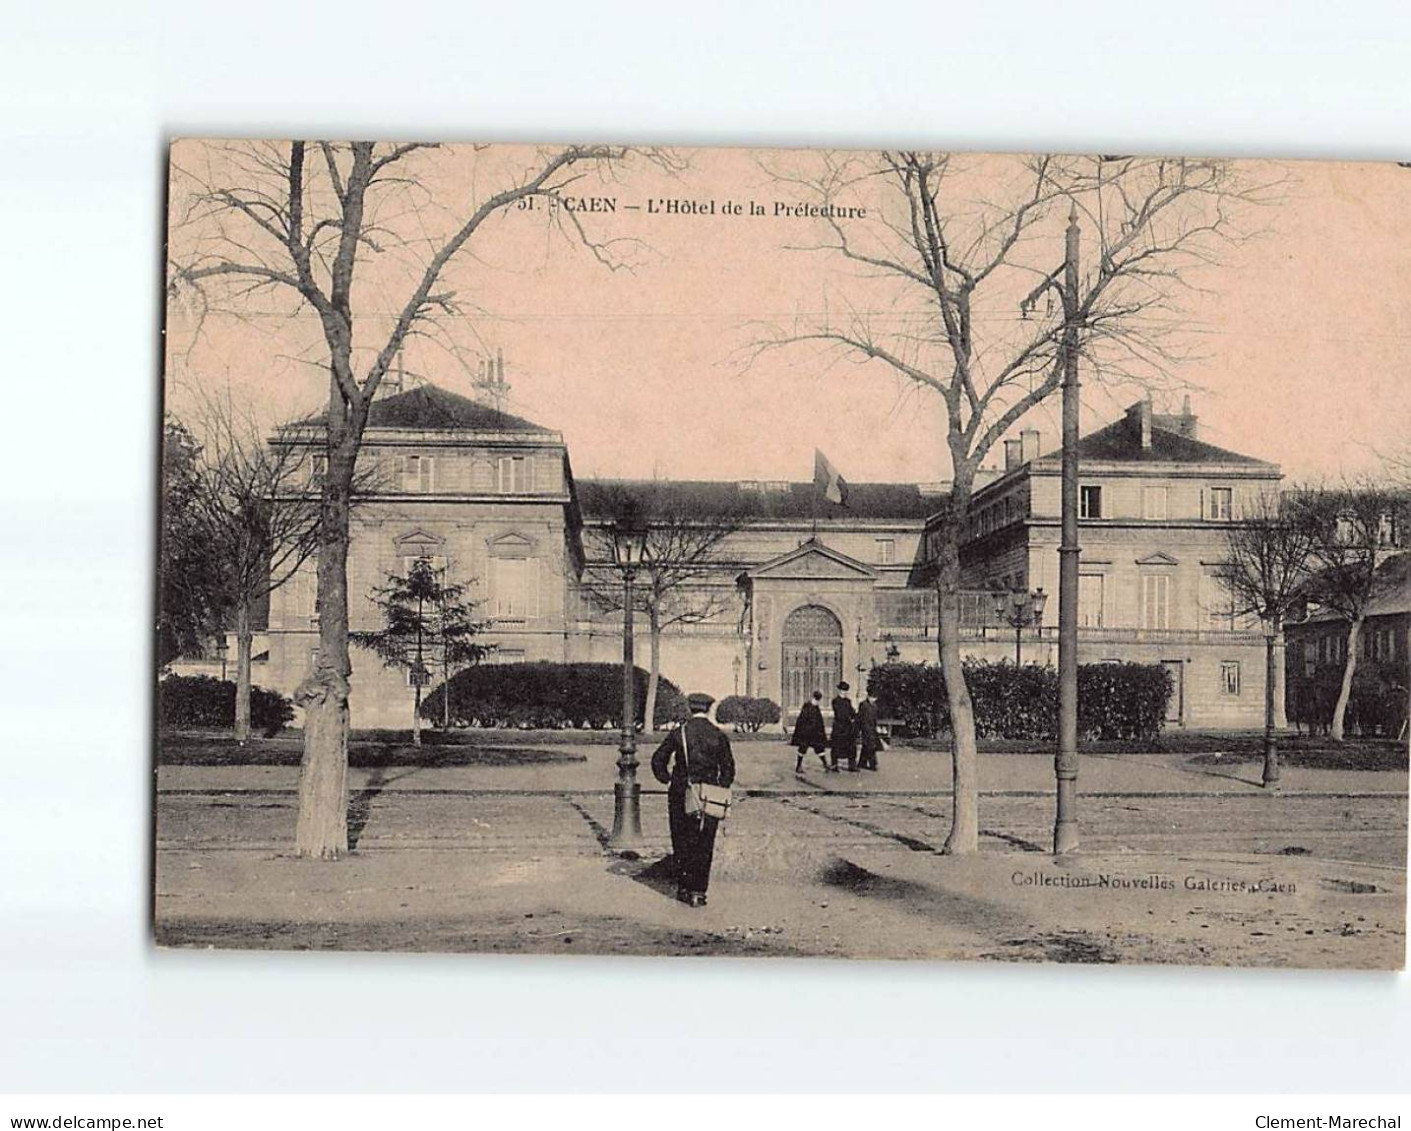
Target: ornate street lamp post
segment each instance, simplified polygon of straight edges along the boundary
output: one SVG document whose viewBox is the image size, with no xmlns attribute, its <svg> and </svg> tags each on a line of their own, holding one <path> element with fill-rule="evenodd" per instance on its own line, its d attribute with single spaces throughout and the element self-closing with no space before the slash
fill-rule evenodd
<svg viewBox="0 0 1411 1131">
<path fill-rule="evenodd" d="M 997 618 L 1015 629 L 1015 667 L 1022 666 L 1022 643 L 1021 636 L 1023 628 L 1031 626 L 1040 626 L 1047 596 L 1041 586 L 1031 594 L 1022 591 L 1000 592 L 995 595 L 995 612 Z"/>
<path fill-rule="evenodd" d="M 623 704 L 617 780 L 614 789 L 614 820 L 609 845 L 616 850 L 634 850 L 641 844 L 640 787 L 637 778 L 634 636 L 633 615 L 635 574 L 647 558 L 647 526 L 636 514 L 619 519 L 612 529 L 612 546 L 615 564 L 623 571 L 624 582 L 623 623 Z"/>
</svg>

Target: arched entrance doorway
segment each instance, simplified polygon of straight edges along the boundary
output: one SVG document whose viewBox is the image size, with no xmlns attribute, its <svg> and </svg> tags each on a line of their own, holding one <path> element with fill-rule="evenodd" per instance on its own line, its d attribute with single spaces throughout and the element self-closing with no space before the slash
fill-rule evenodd
<svg viewBox="0 0 1411 1131">
<path fill-rule="evenodd" d="M 843 638 L 841 622 L 831 611 L 819 605 L 805 605 L 793 611 L 785 620 L 782 633 L 781 691 L 784 711 L 793 712 L 810 699 L 814 690 L 822 691 L 826 700 L 839 680 L 842 667 L 842 648 Z"/>
</svg>

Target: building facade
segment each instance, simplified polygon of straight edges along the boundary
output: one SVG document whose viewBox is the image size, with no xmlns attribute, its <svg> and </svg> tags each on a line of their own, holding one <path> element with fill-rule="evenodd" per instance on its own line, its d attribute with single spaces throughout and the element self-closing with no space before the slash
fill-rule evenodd
<svg viewBox="0 0 1411 1131">
<path fill-rule="evenodd" d="M 947 484 L 851 484 L 846 505 L 826 501 L 811 483 L 575 480 L 562 434 L 430 385 L 382 398 L 372 407 L 359 468 L 374 486 L 354 510 L 349 559 L 350 628 L 378 627 L 370 590 L 423 556 L 469 589 L 497 661 L 621 661 L 622 634 L 608 534 L 626 499 L 659 522 L 713 529 L 708 562 L 673 590 L 659 641 L 662 674 L 685 690 L 768 697 L 791 713 L 817 689 L 829 693 L 841 678 L 859 688 L 871 666 L 893 659 L 937 662 L 937 618 L 931 566 Z M 1278 490 L 1278 466 L 1202 443 L 1193 415 L 1157 415 L 1146 402 L 1082 441 L 1080 661 L 1127 660 L 1166 664 L 1175 684 L 1171 726 L 1254 727 L 1263 719 L 1263 639 L 1257 628 L 1234 617 L 1214 577 L 1228 529 L 1254 494 Z M 963 540 L 962 640 L 968 654 L 1013 662 L 1017 632 L 996 617 L 994 591 L 1043 589 L 1054 597 L 1043 622 L 1018 631 L 1023 662 L 1055 663 L 1060 460 L 1032 430 L 1006 445 L 1006 467 L 982 475 Z M 270 599 L 268 684 L 288 695 L 306 674 L 318 640 L 313 564 Z M 355 649 L 352 702 L 354 726 L 407 726 L 413 695 L 406 672 L 385 670 L 373 655 Z M 318 428 L 305 425 L 281 430 L 271 442 L 304 448 L 311 488 L 321 472 Z M 639 664 L 647 654 L 646 628 L 639 617 Z"/>
</svg>

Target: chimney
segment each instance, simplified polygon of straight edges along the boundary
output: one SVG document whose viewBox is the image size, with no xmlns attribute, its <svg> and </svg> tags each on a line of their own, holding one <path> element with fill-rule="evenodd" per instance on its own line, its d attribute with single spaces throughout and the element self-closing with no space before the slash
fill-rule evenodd
<svg viewBox="0 0 1411 1131">
<path fill-rule="evenodd" d="M 1041 434 L 1037 429 L 1023 429 L 1020 434 L 1020 450 L 1021 462 L 1032 462 L 1038 459 L 1040 455 Z"/>
<path fill-rule="evenodd" d="M 1141 449 L 1148 452 L 1152 446 L 1152 407 L 1150 399 L 1144 399 L 1128 409 L 1126 415 L 1130 425 L 1139 438 Z"/>
<path fill-rule="evenodd" d="M 1005 462 L 1004 466 L 1006 472 L 1012 471 L 1023 463 L 1022 452 L 1022 439 L 1007 439 L 1005 443 Z"/>
<path fill-rule="evenodd" d="M 1181 414 L 1177 415 L 1171 414 L 1157 414 L 1152 417 L 1153 425 L 1157 428 L 1193 440 L 1198 439 L 1197 418 L 1192 414 L 1189 394 L 1184 397 Z"/>
<path fill-rule="evenodd" d="M 1182 411 L 1180 425 L 1180 434 L 1192 440 L 1198 439 L 1198 425 L 1197 418 L 1192 414 L 1190 394 L 1186 394 L 1183 399 Z"/>
</svg>

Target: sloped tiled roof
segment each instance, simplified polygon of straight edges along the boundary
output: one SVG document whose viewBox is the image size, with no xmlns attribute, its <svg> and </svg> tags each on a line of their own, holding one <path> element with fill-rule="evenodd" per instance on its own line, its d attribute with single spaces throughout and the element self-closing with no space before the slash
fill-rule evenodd
<svg viewBox="0 0 1411 1131">
<path fill-rule="evenodd" d="M 1079 461 L 1210 463 L 1238 463 L 1256 465 L 1268 462 L 1231 451 L 1163 429 L 1153 419 L 1150 448 L 1142 449 L 1139 428 L 1128 417 L 1080 438 L 1078 445 Z M 1045 460 L 1061 460 L 1061 450 L 1055 450 L 1044 455 Z"/>
<path fill-rule="evenodd" d="M 916 484 L 848 483 L 848 504 L 844 507 L 819 496 L 813 482 L 744 489 L 739 482 L 593 479 L 579 479 L 575 483 L 582 513 L 589 521 L 616 517 L 625 500 L 632 500 L 647 515 L 735 514 L 752 520 L 844 520 L 848 519 L 921 520 L 936 512 L 944 503 L 944 495 L 924 494 Z"/>
<path fill-rule="evenodd" d="M 553 430 L 516 416 L 493 409 L 434 385 L 427 384 L 375 400 L 369 412 L 368 427 L 429 431 L 549 433 Z"/>
<path fill-rule="evenodd" d="M 1387 558 L 1378 568 L 1379 580 L 1376 593 L 1367 608 L 1367 616 L 1385 616 L 1411 612 L 1411 551 L 1404 551 Z M 1317 623 L 1343 619 L 1338 614 L 1324 608 L 1309 613 L 1304 623 Z"/>
</svg>

